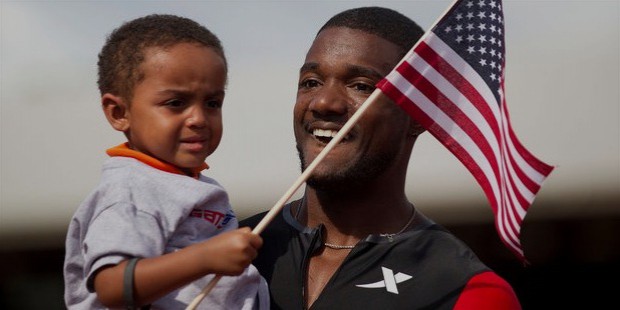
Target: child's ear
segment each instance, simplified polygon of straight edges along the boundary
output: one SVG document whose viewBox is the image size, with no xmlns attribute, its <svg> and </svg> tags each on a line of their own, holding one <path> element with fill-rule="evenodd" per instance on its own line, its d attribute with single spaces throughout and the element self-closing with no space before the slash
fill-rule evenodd
<svg viewBox="0 0 620 310">
<path fill-rule="evenodd" d="M 125 132 L 129 129 L 130 125 L 128 117 L 128 106 L 126 102 L 121 97 L 107 93 L 102 96 L 101 100 L 102 106 L 103 111 L 108 121 L 113 128 L 119 131 Z"/>
</svg>

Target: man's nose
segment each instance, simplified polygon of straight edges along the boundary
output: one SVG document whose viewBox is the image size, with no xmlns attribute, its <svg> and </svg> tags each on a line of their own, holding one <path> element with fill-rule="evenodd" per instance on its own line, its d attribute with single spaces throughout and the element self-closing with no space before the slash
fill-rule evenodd
<svg viewBox="0 0 620 310">
<path fill-rule="evenodd" d="M 331 84 L 324 84 L 315 95 L 312 99 L 309 107 L 312 112 L 324 115 L 339 115 L 346 114 L 351 104 L 349 96 L 347 95 L 346 88 L 343 86 Z"/>
</svg>

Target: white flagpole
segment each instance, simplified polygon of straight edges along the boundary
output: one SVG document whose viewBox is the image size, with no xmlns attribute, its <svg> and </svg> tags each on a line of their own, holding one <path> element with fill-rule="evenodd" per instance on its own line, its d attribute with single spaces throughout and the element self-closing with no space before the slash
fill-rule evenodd
<svg viewBox="0 0 620 310">
<path fill-rule="evenodd" d="M 357 122 L 366 110 L 374 103 L 381 92 L 380 88 L 376 88 L 373 92 L 364 102 L 344 125 L 338 132 L 334 138 L 330 141 L 288 190 L 270 210 L 253 230 L 251 233 L 260 234 L 280 211 L 284 205 L 308 178 L 327 154 L 332 149 L 337 145 Z M 192 302 L 185 310 L 193 310 L 212 289 L 222 276 L 217 274 L 205 287 L 202 291 Z"/>
</svg>

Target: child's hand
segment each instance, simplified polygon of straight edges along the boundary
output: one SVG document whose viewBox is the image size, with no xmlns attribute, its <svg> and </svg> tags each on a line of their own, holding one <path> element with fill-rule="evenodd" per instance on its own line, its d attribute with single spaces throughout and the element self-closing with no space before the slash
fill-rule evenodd
<svg viewBox="0 0 620 310">
<path fill-rule="evenodd" d="M 260 236 L 251 232 L 251 228 L 245 227 L 220 234 L 210 239 L 199 244 L 193 245 L 201 248 L 203 263 L 208 273 L 213 273 L 223 275 L 237 275 L 241 274 L 257 255 L 257 250 L 261 247 L 263 242 Z"/>
<path fill-rule="evenodd" d="M 250 228 L 245 227 L 218 235 L 203 242 L 194 244 L 180 250 L 159 256 L 141 259 L 136 266 L 135 273 L 136 301 L 140 304 L 148 304 L 170 292 L 207 274 L 232 275 L 240 275 L 257 255 L 257 251 L 263 244 L 262 238 L 258 235 L 251 232 Z M 120 307 L 124 305 L 122 284 L 127 260 L 117 265 L 109 265 L 100 269 L 95 276 L 95 287 L 99 300 L 108 307 Z"/>
</svg>

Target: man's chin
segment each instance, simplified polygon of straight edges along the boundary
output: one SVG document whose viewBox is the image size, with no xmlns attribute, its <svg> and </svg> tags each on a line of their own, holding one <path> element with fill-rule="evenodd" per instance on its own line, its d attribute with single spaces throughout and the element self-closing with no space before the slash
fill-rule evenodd
<svg viewBox="0 0 620 310">
<path fill-rule="evenodd" d="M 331 174 L 330 172 L 315 174 L 311 174 L 311 175 L 306 182 L 308 186 L 318 191 L 338 193 L 342 193 L 354 190 L 361 185 L 365 183 L 362 179 L 346 173 L 331 171 Z"/>
</svg>

